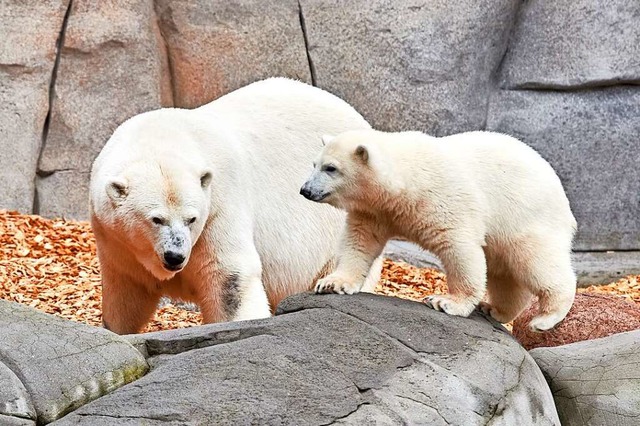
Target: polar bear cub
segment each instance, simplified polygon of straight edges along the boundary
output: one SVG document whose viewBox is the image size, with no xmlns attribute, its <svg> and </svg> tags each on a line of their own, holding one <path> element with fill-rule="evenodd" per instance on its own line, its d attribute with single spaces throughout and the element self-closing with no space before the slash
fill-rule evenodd
<svg viewBox="0 0 640 426">
<path fill-rule="evenodd" d="M 478 305 L 499 322 L 510 322 L 529 305 L 533 295 L 538 297 L 540 310 L 529 326 L 536 331 L 551 329 L 566 316 L 574 300 L 576 278 L 571 265 L 570 254 L 576 223 L 560 180 L 550 165 L 530 147 L 510 136 L 489 132 L 471 132 L 436 138 L 417 132 L 388 133 L 372 130 L 358 130 L 343 133 L 334 138 L 324 137 L 325 146 L 315 163 L 313 171 L 300 193 L 312 201 L 331 204 L 348 212 L 346 229 L 343 235 L 335 271 L 316 284 L 316 293 L 354 293 L 359 291 L 372 263 L 380 254 L 387 240 L 394 237 L 403 237 L 436 254 L 442 261 L 448 277 L 449 295 L 434 295 L 425 301 L 430 307 L 453 315 L 468 316 Z M 481 302 L 486 290 L 489 303 Z"/>
</svg>

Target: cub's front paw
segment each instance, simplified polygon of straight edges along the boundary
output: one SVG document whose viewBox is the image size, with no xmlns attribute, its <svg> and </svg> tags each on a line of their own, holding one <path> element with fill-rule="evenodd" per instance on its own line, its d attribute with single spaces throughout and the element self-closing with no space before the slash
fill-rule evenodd
<svg viewBox="0 0 640 426">
<path fill-rule="evenodd" d="M 314 289 L 315 293 L 320 294 L 334 293 L 337 294 L 351 294 L 358 293 L 362 286 L 362 284 L 350 279 L 345 278 L 338 275 L 330 275 L 318 281 Z"/>
<path fill-rule="evenodd" d="M 434 295 L 426 298 L 423 301 L 426 305 L 438 311 L 444 312 L 450 315 L 468 317 L 475 308 L 475 304 L 465 301 L 456 301 L 451 296 L 445 295 Z"/>
</svg>

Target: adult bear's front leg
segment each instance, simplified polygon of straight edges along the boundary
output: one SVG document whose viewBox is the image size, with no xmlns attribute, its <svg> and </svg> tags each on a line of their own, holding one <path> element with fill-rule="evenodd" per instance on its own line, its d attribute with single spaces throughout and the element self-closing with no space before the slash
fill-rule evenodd
<svg viewBox="0 0 640 426">
<path fill-rule="evenodd" d="M 198 294 L 199 304 L 203 317 L 203 323 L 210 323 L 265 318 L 271 316 L 269 303 L 259 274 L 250 272 L 241 265 L 227 270 L 204 268 L 201 272 L 202 276 L 199 280 L 204 283 Z"/>
<path fill-rule="evenodd" d="M 102 297 L 102 312 L 103 324 L 106 329 L 118 334 L 131 334 L 140 332 L 149 321 L 157 308 L 160 297 L 160 293 L 151 293 L 143 284 L 123 281 L 124 277 L 118 277 L 108 272 L 108 268 L 103 268 L 102 281 L 103 292 Z"/>
<path fill-rule="evenodd" d="M 197 248 L 196 257 L 201 259 L 199 267 L 195 268 L 197 274 L 189 280 L 196 284 L 196 294 L 203 317 L 203 322 L 208 323 L 265 318 L 271 316 L 270 306 L 262 280 L 262 270 L 261 261 L 253 242 L 251 227 L 244 224 L 251 222 L 242 220 L 242 213 L 237 213 L 235 221 L 219 217 L 218 222 L 213 224 L 209 232 L 203 236 L 204 240 Z"/>
</svg>

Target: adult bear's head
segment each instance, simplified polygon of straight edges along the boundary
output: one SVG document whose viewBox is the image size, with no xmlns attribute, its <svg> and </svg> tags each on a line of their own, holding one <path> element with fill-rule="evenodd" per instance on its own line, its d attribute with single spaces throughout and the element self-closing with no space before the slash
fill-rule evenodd
<svg viewBox="0 0 640 426">
<path fill-rule="evenodd" d="M 118 128 L 94 164 L 92 184 L 92 201 L 94 205 L 94 214 L 108 233 L 122 243 L 148 271 L 161 280 L 170 279 L 187 265 L 193 247 L 199 239 L 210 213 L 212 171 L 208 168 L 205 157 L 199 150 L 201 137 L 195 132 L 184 129 L 190 129 L 188 123 L 180 123 L 181 110 L 159 110 L 140 115 L 128 121 Z"/>
</svg>

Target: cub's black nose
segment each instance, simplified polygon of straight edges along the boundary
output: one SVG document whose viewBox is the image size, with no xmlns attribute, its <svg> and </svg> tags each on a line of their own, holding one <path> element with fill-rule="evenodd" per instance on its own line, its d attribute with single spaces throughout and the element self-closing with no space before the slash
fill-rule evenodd
<svg viewBox="0 0 640 426">
<path fill-rule="evenodd" d="M 303 186 L 300 190 L 300 194 L 306 198 L 309 199 L 311 199 L 311 193 L 308 189 Z"/>
<path fill-rule="evenodd" d="M 165 263 L 169 266 L 174 267 L 181 265 L 184 261 L 185 260 L 185 256 L 179 253 L 169 251 L 164 253 L 164 259 Z"/>
</svg>

